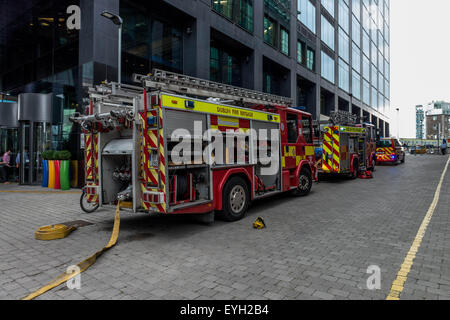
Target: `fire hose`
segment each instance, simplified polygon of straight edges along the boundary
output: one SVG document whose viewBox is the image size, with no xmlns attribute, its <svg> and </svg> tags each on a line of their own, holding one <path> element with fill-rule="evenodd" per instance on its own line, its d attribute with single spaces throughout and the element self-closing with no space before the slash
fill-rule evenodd
<svg viewBox="0 0 450 320">
<path fill-rule="evenodd" d="M 32 300 L 37 297 L 58 286 L 66 282 L 85 271 L 95 263 L 97 259 L 104 253 L 116 245 L 119 233 L 120 225 L 120 200 L 117 205 L 115 214 L 113 230 L 109 241 L 106 246 L 92 255 L 86 259 L 77 264 L 78 270 L 72 273 L 64 273 L 60 275 L 53 280 L 49 283 L 36 291 L 23 298 L 22 300 Z M 54 234 L 56 240 L 61 230 Z"/>
</svg>

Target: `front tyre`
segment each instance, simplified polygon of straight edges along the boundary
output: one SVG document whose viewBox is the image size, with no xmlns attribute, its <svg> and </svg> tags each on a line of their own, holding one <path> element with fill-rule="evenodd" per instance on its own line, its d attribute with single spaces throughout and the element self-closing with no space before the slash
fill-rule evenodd
<svg viewBox="0 0 450 320">
<path fill-rule="evenodd" d="M 240 220 L 244 217 L 250 203 L 250 196 L 246 182 L 242 178 L 238 177 L 234 177 L 228 181 L 223 191 L 223 207 L 222 216 L 225 221 L 232 222 Z"/>
<path fill-rule="evenodd" d="M 294 190 L 293 193 L 296 196 L 305 196 L 309 194 L 311 190 L 313 182 L 311 173 L 308 169 L 304 168 L 302 168 L 300 172 L 299 179 L 299 183 L 297 189 Z"/>
<path fill-rule="evenodd" d="M 85 192 L 84 190 L 80 198 L 80 206 L 82 210 L 86 213 L 92 213 L 96 211 L 99 207 L 99 203 L 97 202 L 93 202 L 89 201 L 88 196 Z"/>
</svg>

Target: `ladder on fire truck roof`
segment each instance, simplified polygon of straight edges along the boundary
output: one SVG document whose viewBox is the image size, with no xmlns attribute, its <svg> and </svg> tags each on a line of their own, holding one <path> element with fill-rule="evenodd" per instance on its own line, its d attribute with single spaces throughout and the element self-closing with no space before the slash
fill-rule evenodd
<svg viewBox="0 0 450 320">
<path fill-rule="evenodd" d="M 340 111 L 335 111 L 331 112 L 331 114 L 330 121 L 335 125 L 349 126 L 353 126 L 357 124 L 358 120 L 358 116 L 346 111 L 338 110 Z"/>
<path fill-rule="evenodd" d="M 157 90 L 165 90 L 178 93 L 210 98 L 219 98 L 225 100 L 251 104 L 258 104 L 268 106 L 283 106 L 290 107 L 294 104 L 291 98 L 274 95 L 215 82 L 157 69 L 154 69 L 152 74 L 146 75 L 133 74 L 133 78 L 134 82 L 140 83 L 146 88 Z"/>
</svg>

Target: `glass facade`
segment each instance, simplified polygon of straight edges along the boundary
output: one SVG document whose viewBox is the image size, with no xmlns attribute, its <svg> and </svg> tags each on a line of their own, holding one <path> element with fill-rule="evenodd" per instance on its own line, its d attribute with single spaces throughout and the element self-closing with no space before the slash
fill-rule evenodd
<svg viewBox="0 0 450 320">
<path fill-rule="evenodd" d="M 127 2 L 121 2 L 120 16 L 124 19 L 123 33 L 122 58 L 123 62 L 122 77 L 124 82 L 132 83 L 132 77 L 133 73 L 146 74 L 150 73 L 153 68 L 157 68 L 177 72 L 182 72 L 183 68 L 183 40 L 181 28 L 173 24 L 172 22 L 162 21 L 153 17 L 150 10 L 148 11 L 142 9 Z"/>
<path fill-rule="evenodd" d="M 72 154 L 74 159 L 80 159 L 79 144 L 79 129 L 68 120 L 70 114 L 83 111 L 83 99 L 85 92 L 81 84 L 93 84 L 92 64 L 88 64 L 79 66 L 79 30 L 67 28 L 70 15 L 67 14 L 67 8 L 72 5 L 79 5 L 80 1 L 65 0 L 51 1 L 36 1 L 21 2 L 20 7 L 11 1 L 0 2 L 0 10 L 2 17 L 0 24 L 0 91 L 8 92 L 13 96 L 17 96 L 22 93 L 53 93 L 53 121 L 45 131 L 45 139 L 41 139 L 43 132 L 39 124 L 35 124 L 34 132 L 36 141 L 46 141 L 46 143 L 34 143 L 39 147 L 35 151 L 35 159 L 40 159 L 41 152 L 49 149 L 58 150 L 69 150 Z M 19 151 L 19 129 L 1 129 L 2 150 L 7 145 L 12 148 L 13 156 Z"/>
<path fill-rule="evenodd" d="M 11 3 L 6 2 L 0 4 L 0 13 L 2 17 L 0 25 L 0 77 L 8 80 L 3 82 L 1 90 L 6 91 L 11 90 L 24 84 L 33 82 L 59 72 L 69 69 L 78 65 L 79 30 L 68 30 L 66 23 L 68 16 L 66 12 L 68 5 L 79 5 L 79 1 L 65 0 L 52 1 L 36 0 L 21 3 L 21 7 L 14 10 L 9 7 Z"/>
</svg>

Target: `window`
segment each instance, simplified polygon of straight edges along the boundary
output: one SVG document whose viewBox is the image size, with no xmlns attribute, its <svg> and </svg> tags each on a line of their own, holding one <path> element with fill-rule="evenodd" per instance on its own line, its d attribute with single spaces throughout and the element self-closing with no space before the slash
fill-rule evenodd
<svg viewBox="0 0 450 320">
<path fill-rule="evenodd" d="M 263 77 L 263 91 L 266 93 L 272 93 L 272 85 L 271 87 L 272 81 L 272 77 L 269 73 L 265 73 Z"/>
<path fill-rule="evenodd" d="M 342 28 L 348 35 L 349 32 L 349 9 L 346 3 L 344 2 L 347 0 L 339 0 L 339 24 Z"/>
<path fill-rule="evenodd" d="M 359 74 L 354 71 L 353 70 L 352 77 L 352 93 L 355 98 L 359 100 L 361 100 L 361 78 Z"/>
<path fill-rule="evenodd" d="M 378 88 L 378 73 L 376 68 L 375 65 L 372 64 L 371 69 L 371 84 L 376 88 Z"/>
<path fill-rule="evenodd" d="M 264 0 L 264 6 L 266 11 L 271 13 L 275 15 L 276 17 L 275 19 L 284 25 L 289 25 L 290 21 L 291 4 L 291 0 Z M 256 1 L 260 1 L 262 0 L 258 0 Z"/>
<path fill-rule="evenodd" d="M 370 85 L 368 81 L 364 80 L 363 81 L 363 101 L 366 105 L 370 105 Z"/>
<path fill-rule="evenodd" d="M 339 45 L 338 43 L 339 51 L 339 55 L 342 59 L 348 63 L 349 61 L 349 38 L 347 34 L 342 30 L 344 29 L 339 28 Z"/>
<path fill-rule="evenodd" d="M 240 10 L 239 25 L 250 32 L 253 32 L 253 0 L 240 0 Z"/>
<path fill-rule="evenodd" d="M 233 17 L 233 0 L 213 0 L 212 2 L 214 10 L 222 14 L 226 17 L 230 19 L 234 18 Z"/>
<path fill-rule="evenodd" d="M 273 20 L 266 16 L 264 18 L 264 41 L 268 44 L 275 46 L 274 27 L 275 27 L 274 22 Z"/>
<path fill-rule="evenodd" d="M 378 107 L 378 96 L 377 91 L 375 87 L 372 87 L 372 88 L 371 105 L 373 109 L 377 109 Z"/>
<path fill-rule="evenodd" d="M 334 59 L 329 56 L 324 52 L 322 50 L 321 55 L 321 74 L 323 78 L 333 83 L 335 83 L 335 64 Z"/>
<path fill-rule="evenodd" d="M 364 55 L 363 56 L 363 76 L 366 80 L 370 80 L 370 63 L 368 58 Z"/>
<path fill-rule="evenodd" d="M 365 32 L 363 32 L 363 51 L 365 55 L 369 57 L 370 55 L 370 40 L 368 34 Z"/>
<path fill-rule="evenodd" d="M 330 15 L 334 17 L 334 0 L 323 0 L 321 1 L 323 6 L 330 14 Z"/>
<path fill-rule="evenodd" d="M 344 90 L 344 91 L 349 92 L 349 66 L 341 59 L 339 59 L 339 87 Z"/>
<path fill-rule="evenodd" d="M 302 42 L 298 41 L 297 44 L 297 62 L 301 64 L 304 64 L 304 44 Z"/>
<path fill-rule="evenodd" d="M 314 5 L 315 4 L 312 4 L 310 0 L 299 0 L 297 1 L 298 5 L 298 20 L 302 22 L 306 27 L 314 33 L 316 32 L 316 9 Z"/>
<path fill-rule="evenodd" d="M 352 46 L 352 63 L 353 69 L 357 71 L 359 74 L 361 71 L 361 53 L 359 48 L 353 43 Z"/>
<path fill-rule="evenodd" d="M 355 15 L 358 20 L 360 19 L 361 7 L 361 0 L 353 0 L 352 3 L 352 11 L 354 15 Z"/>
<path fill-rule="evenodd" d="M 210 59 L 210 78 L 212 81 L 224 83 L 229 85 L 240 86 L 241 84 L 241 70 L 239 66 L 239 62 L 238 58 L 230 54 L 225 50 L 221 49 L 211 46 Z"/>
<path fill-rule="evenodd" d="M 356 20 L 355 16 L 352 16 L 352 39 L 359 48 L 361 45 L 361 26 L 357 19 Z"/>
<path fill-rule="evenodd" d="M 321 38 L 324 43 L 333 50 L 334 50 L 335 46 L 334 47 L 335 35 L 335 30 L 334 28 L 328 20 L 323 16 L 321 18 Z"/>
<path fill-rule="evenodd" d="M 285 54 L 285 55 L 289 55 L 289 33 L 283 28 L 281 28 L 281 52 Z"/>
<path fill-rule="evenodd" d="M 254 14 L 253 9 L 253 0 L 212 0 L 212 6 L 213 10 L 221 14 L 239 25 L 248 31 L 253 33 L 253 18 Z"/>
<path fill-rule="evenodd" d="M 297 141 L 299 136 L 298 125 L 297 115 L 295 114 L 287 113 L 287 127 L 288 143 L 292 144 L 297 143 Z"/>
<path fill-rule="evenodd" d="M 309 70 L 314 71 L 315 71 L 315 51 L 311 49 L 308 46 L 307 50 L 306 65 L 306 66 Z"/>
<path fill-rule="evenodd" d="M 306 143 L 312 143 L 312 130 L 311 119 L 302 117 L 302 134 L 305 139 Z"/>
</svg>

